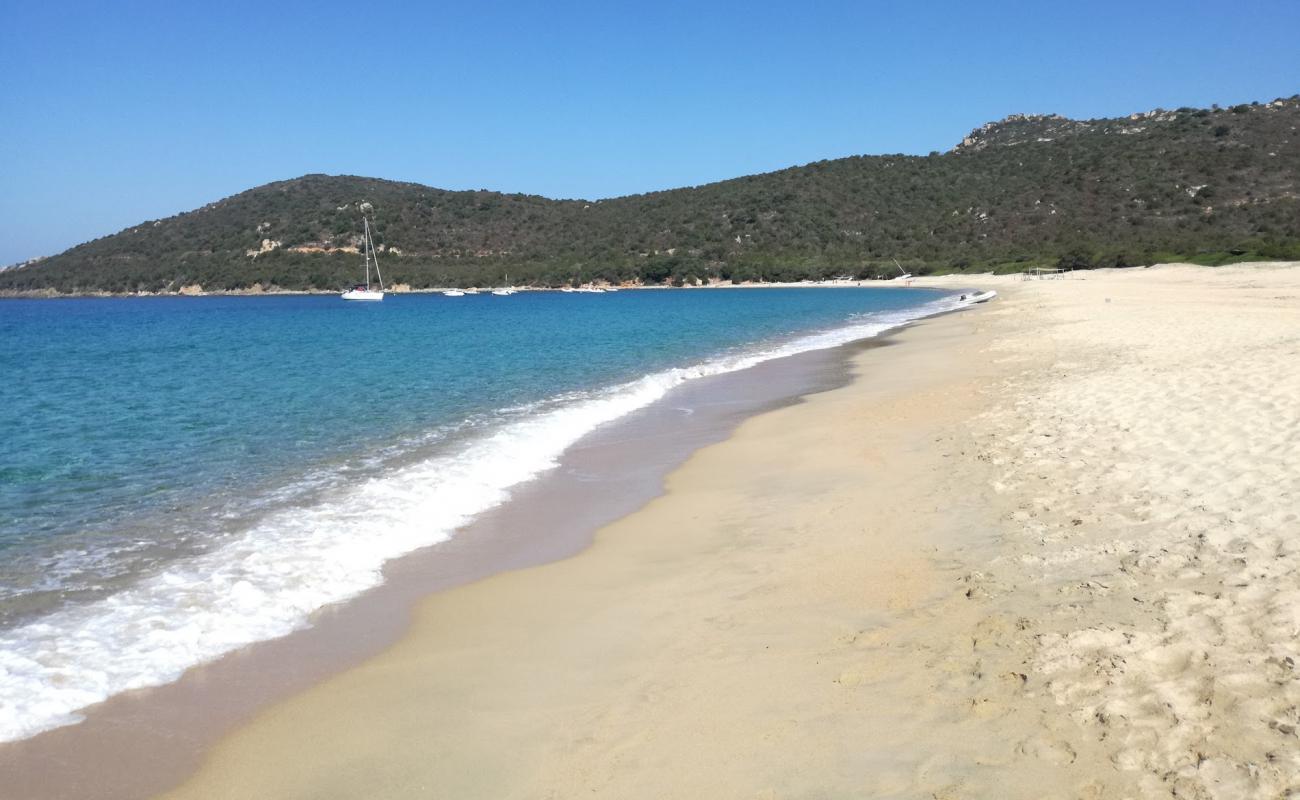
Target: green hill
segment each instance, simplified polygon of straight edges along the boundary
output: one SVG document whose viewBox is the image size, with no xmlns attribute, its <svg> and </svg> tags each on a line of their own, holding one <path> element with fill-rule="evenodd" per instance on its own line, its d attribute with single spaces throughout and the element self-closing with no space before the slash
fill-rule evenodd
<svg viewBox="0 0 1300 800">
<path fill-rule="evenodd" d="M 499 284 L 508 270 L 513 282 L 552 285 L 578 280 L 787 280 L 890 273 L 896 257 L 912 272 L 1020 269 L 1030 265 L 1125 266 L 1177 259 L 1214 263 L 1243 258 L 1300 258 L 1300 99 L 1300 95 L 1263 104 L 1150 112 L 1123 118 L 1077 121 L 1055 116 L 1014 116 L 974 131 L 951 151 L 927 156 L 885 155 L 837 159 L 700 186 L 599 201 L 565 201 L 484 191 L 455 192 L 371 178 L 314 175 L 268 184 L 171 218 L 151 221 L 0 274 L 0 291 L 172 291 L 196 283 L 208 290 L 237 289 L 258 284 L 289 289 L 335 289 L 358 278 L 359 204 L 370 202 L 386 279 L 414 287 Z"/>
</svg>

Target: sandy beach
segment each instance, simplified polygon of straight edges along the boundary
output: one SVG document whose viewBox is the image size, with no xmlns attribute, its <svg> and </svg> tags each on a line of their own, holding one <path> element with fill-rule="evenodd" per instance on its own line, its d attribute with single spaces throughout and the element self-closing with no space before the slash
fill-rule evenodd
<svg viewBox="0 0 1300 800">
<path fill-rule="evenodd" d="M 7 14 L 0 104 L 22 111 L 0 134 L 8 160 L 0 273 L 0 800 L 1300 800 L 1300 86 L 1300 1 L 1165 3 L 977 3 L 666 4 L 372 3 L 364 7 L 185 5 L 15 3 Z"/>
<path fill-rule="evenodd" d="M 924 798 L 1284 797 L 1300 790 L 1300 542 L 1300 270 L 1289 264 L 1209 268 L 1178 266 L 1081 273 L 1051 282 L 964 276 L 927 283 L 998 288 L 996 302 L 913 326 L 852 358 L 852 383 L 746 420 L 728 440 L 703 448 L 669 476 L 664 495 L 600 530 L 593 545 L 571 558 L 502 574 L 425 597 L 402 639 L 380 654 L 267 708 L 211 748 L 199 771 L 165 798 L 873 797 Z"/>
</svg>

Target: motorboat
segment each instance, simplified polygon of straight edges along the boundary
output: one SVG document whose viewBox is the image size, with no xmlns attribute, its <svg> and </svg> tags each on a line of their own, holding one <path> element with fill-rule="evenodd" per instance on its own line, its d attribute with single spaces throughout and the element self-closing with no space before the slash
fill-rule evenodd
<svg viewBox="0 0 1300 800">
<path fill-rule="evenodd" d="M 997 296 L 997 292 L 992 289 L 983 291 L 960 295 L 959 302 L 964 305 L 972 305 L 987 302 Z"/>
</svg>

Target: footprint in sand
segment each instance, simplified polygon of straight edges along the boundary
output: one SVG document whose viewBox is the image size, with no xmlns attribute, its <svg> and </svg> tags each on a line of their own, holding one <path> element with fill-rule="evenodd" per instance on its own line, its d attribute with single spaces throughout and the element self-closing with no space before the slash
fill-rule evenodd
<svg viewBox="0 0 1300 800">
<path fill-rule="evenodd" d="M 1065 741 L 1048 739 L 1040 737 L 1032 737 L 1019 743 L 1016 748 L 1016 752 L 1024 756 L 1056 765 L 1066 765 L 1074 762 L 1077 757 L 1075 750 Z"/>
</svg>

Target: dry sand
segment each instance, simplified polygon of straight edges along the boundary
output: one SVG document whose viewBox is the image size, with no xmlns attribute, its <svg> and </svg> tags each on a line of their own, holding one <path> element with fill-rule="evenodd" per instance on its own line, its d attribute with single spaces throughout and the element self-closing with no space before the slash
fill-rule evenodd
<svg viewBox="0 0 1300 800">
<path fill-rule="evenodd" d="M 601 532 L 592 548 L 566 561 L 505 574 L 427 598 L 398 646 L 269 710 L 217 746 L 196 776 L 167 797 L 742 798 L 882 797 L 921 798 L 1283 797 L 1300 793 L 1300 571 L 1300 269 L 1161 267 L 1026 283 L 986 278 L 1003 296 L 988 306 L 924 323 L 857 357 L 853 384 L 747 421 L 730 440 L 702 450 L 669 478 L 666 495 Z"/>
</svg>

